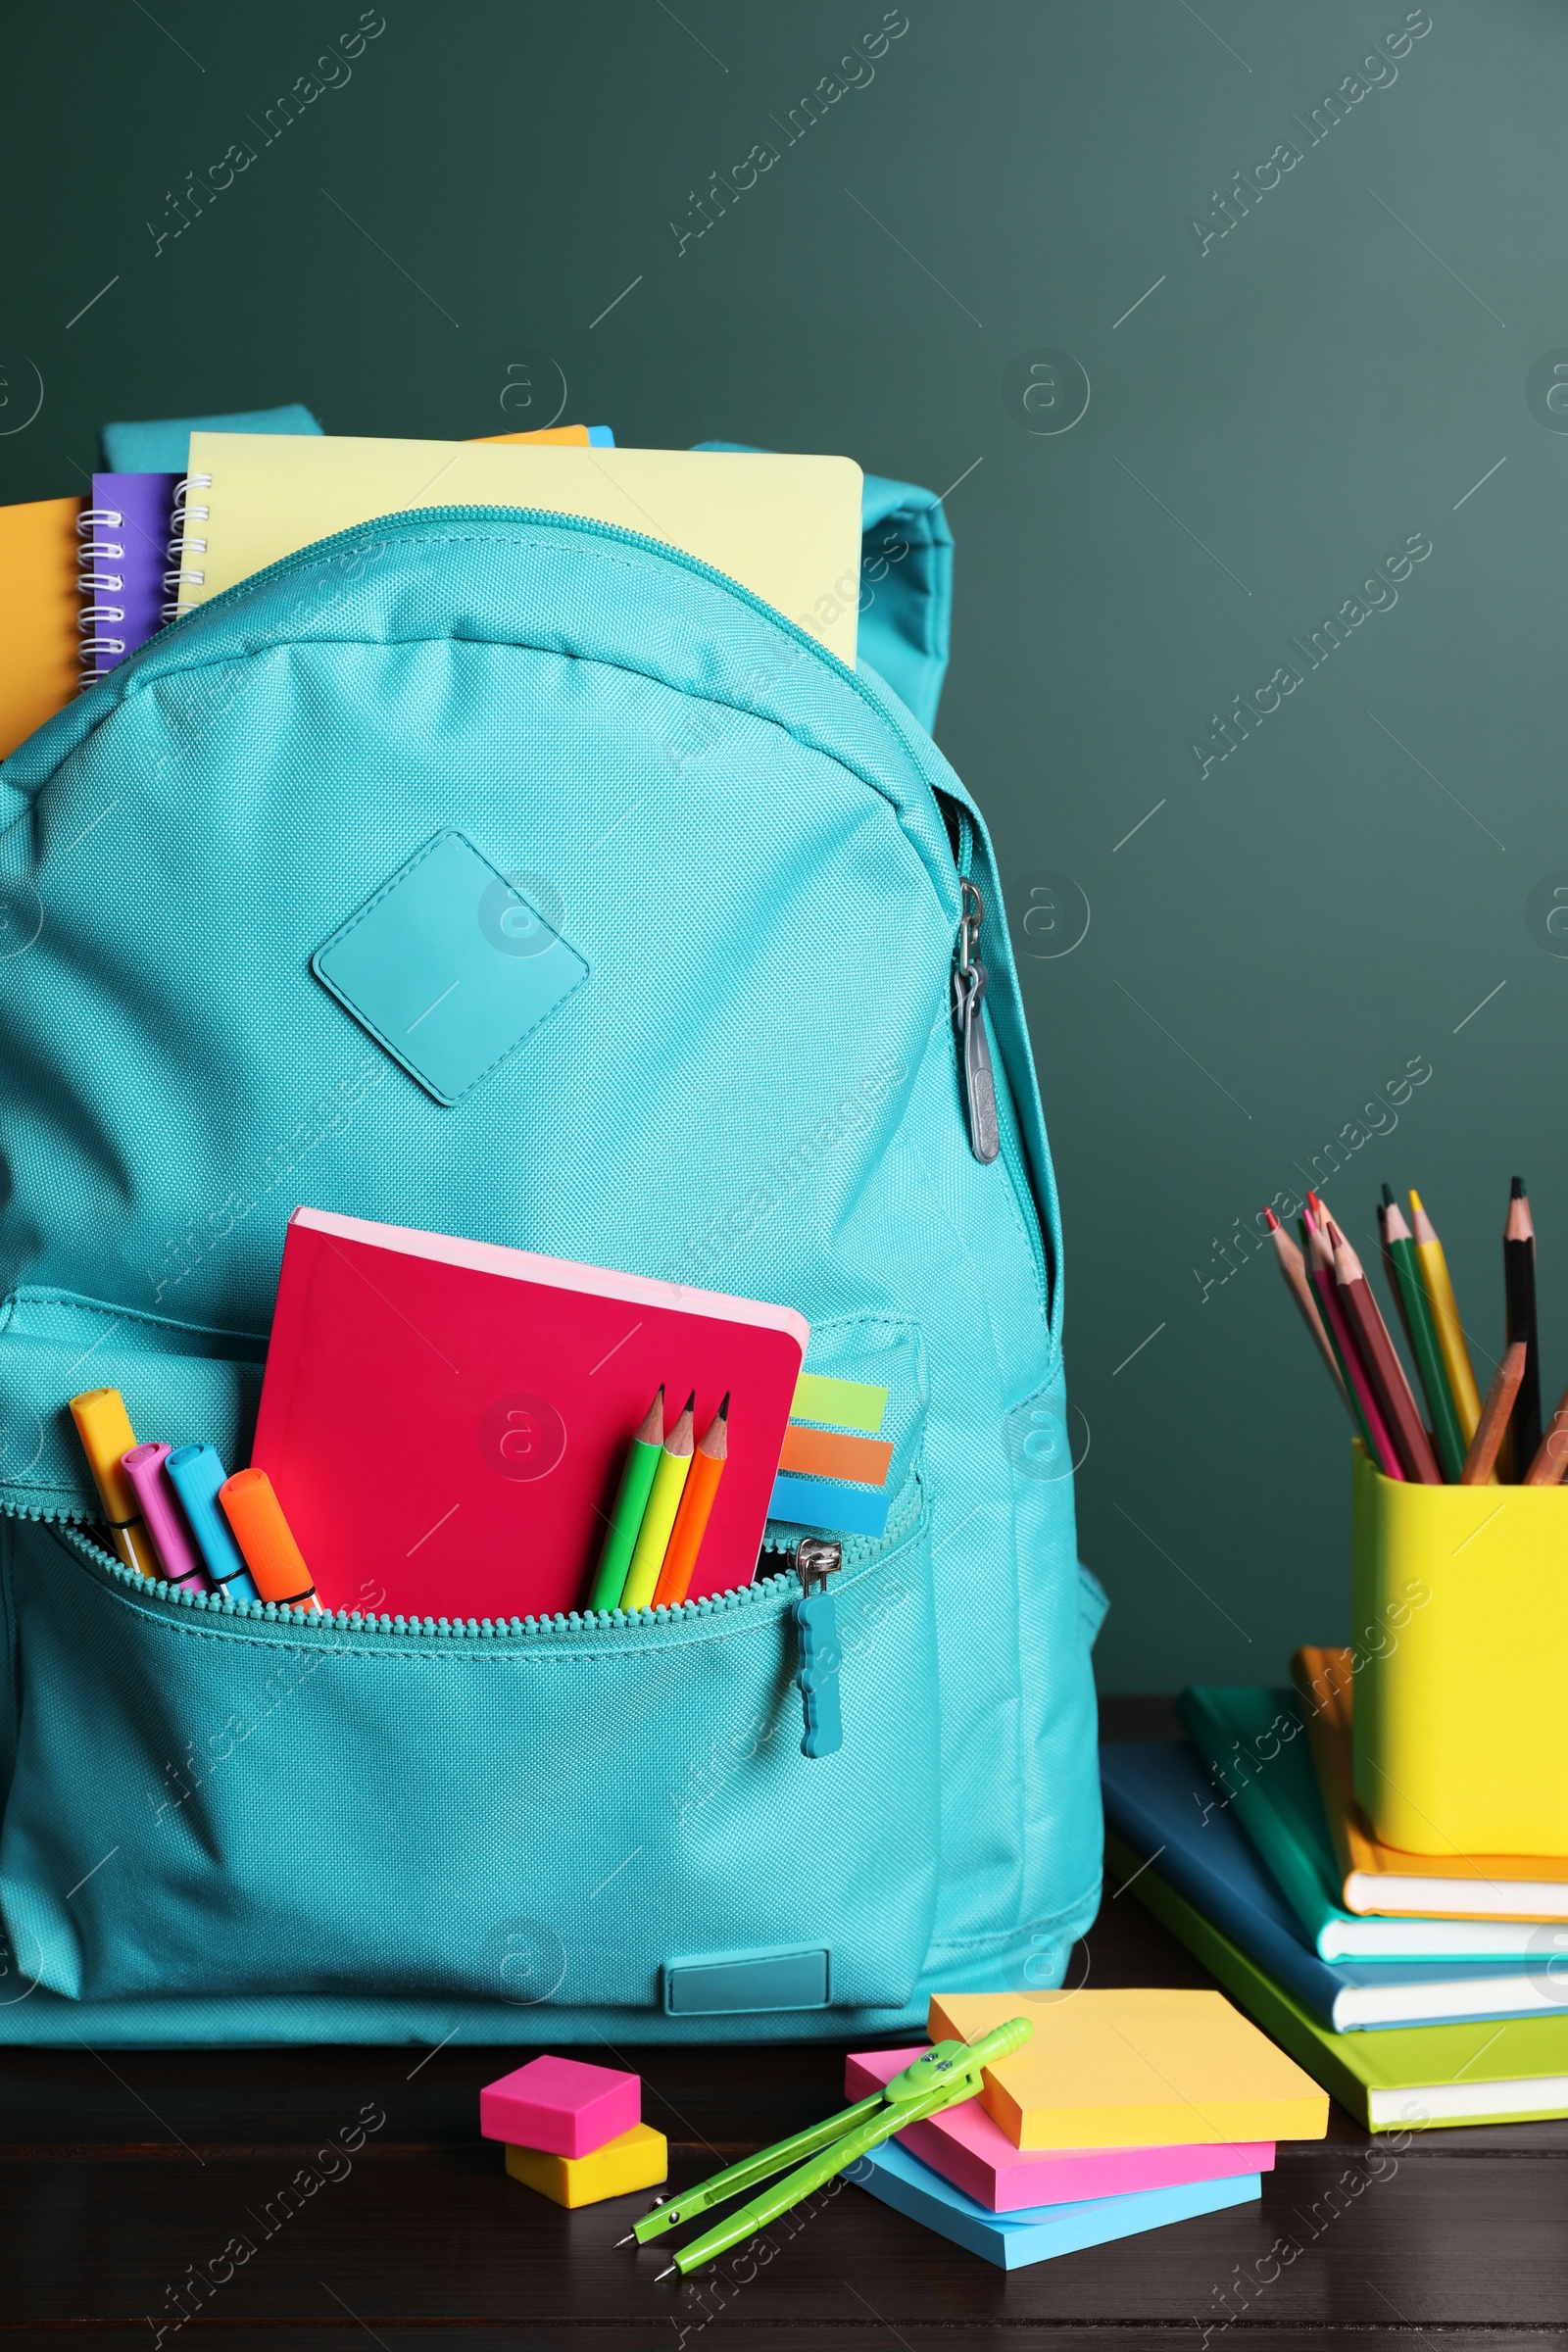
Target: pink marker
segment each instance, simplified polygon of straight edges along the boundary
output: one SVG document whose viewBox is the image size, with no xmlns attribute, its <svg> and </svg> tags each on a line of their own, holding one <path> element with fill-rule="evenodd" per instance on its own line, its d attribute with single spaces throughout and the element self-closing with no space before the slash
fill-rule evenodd
<svg viewBox="0 0 1568 2352">
<path fill-rule="evenodd" d="M 178 1514 L 172 1488 L 163 1471 L 171 1449 L 168 1445 L 156 1442 L 137 1445 L 122 1456 L 122 1465 L 140 1503 L 143 1520 L 151 1537 L 167 1580 L 201 1592 L 208 1589 L 203 1564 Z"/>
</svg>

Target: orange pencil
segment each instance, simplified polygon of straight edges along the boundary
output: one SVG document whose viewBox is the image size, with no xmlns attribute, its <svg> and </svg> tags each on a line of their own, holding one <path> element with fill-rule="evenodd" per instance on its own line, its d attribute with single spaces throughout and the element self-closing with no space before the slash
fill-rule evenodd
<svg viewBox="0 0 1568 2352">
<path fill-rule="evenodd" d="M 728 1392 L 695 1451 L 651 1606 L 673 1606 L 685 1601 L 727 1455 L 727 1417 L 730 1399 Z"/>
<path fill-rule="evenodd" d="M 1467 1486 L 1489 1484 L 1525 1371 L 1527 1349 L 1524 1341 L 1510 1343 L 1493 1378 L 1463 1468 L 1460 1483 Z"/>
</svg>

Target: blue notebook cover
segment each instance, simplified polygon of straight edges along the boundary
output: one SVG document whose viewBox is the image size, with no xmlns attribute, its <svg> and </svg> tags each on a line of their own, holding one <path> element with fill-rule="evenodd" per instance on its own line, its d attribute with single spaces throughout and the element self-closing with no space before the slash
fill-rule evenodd
<svg viewBox="0 0 1568 2352">
<path fill-rule="evenodd" d="M 1254 2173 L 1128 2193 L 1124 2195 L 996 2213 L 976 2202 L 890 2139 L 849 2169 L 844 2177 L 900 2212 L 1004 2269 L 1010 2270 L 1260 2198 L 1262 2177 Z"/>
<path fill-rule="evenodd" d="M 1473 1958 L 1396 1959 L 1325 1962 L 1318 1955 L 1193 1748 L 1187 1741 L 1103 1743 L 1099 1751 L 1106 1825 L 1143 1861 L 1153 1861 L 1161 1877 L 1330 2031 L 1342 2032 L 1551 2013 L 1568 2005 L 1568 1984 L 1549 1974 L 1550 1949 L 1536 1960 L 1506 1954 Z"/>
</svg>

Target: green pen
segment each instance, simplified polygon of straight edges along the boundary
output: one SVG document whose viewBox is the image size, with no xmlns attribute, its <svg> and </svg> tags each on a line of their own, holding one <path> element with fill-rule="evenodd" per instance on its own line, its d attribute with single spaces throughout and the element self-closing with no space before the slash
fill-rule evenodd
<svg viewBox="0 0 1568 2352">
<path fill-rule="evenodd" d="M 1459 1483 L 1466 1453 L 1413 1238 L 1392 1189 L 1385 1184 L 1384 1235 L 1388 1260 L 1393 1272 L 1410 1345 L 1431 1415 L 1438 1451 L 1447 1483 Z"/>
<path fill-rule="evenodd" d="M 874 2146 L 917 2121 L 978 2094 L 984 2069 L 1021 2047 L 1032 2035 L 1032 2021 L 1018 2016 L 972 2042 L 943 2041 L 870 2096 L 833 2117 L 717 2174 L 681 2196 L 654 2208 L 619 2244 L 643 2243 L 794 2163 L 774 2185 L 676 2253 L 672 2266 L 657 2278 L 687 2274 L 753 2234 L 857 2162 Z"/>
<path fill-rule="evenodd" d="M 641 1529 L 648 1499 L 662 1449 L 664 1387 L 662 1383 L 647 1415 L 632 1439 L 587 1605 L 591 1612 L 612 1611 L 620 1605 L 628 1569 Z"/>
</svg>

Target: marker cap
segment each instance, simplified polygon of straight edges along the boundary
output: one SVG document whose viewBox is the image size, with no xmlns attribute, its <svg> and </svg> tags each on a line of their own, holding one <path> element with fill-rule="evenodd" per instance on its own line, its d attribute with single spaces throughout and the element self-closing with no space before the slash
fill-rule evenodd
<svg viewBox="0 0 1568 2352">
<path fill-rule="evenodd" d="M 122 1456 L 137 1444 L 121 1392 L 113 1388 L 102 1388 L 79 1394 L 71 1399 L 70 1409 L 110 1525 L 118 1528 L 141 1516 L 141 1505 L 122 1467 Z"/>
<path fill-rule="evenodd" d="M 206 1589 L 202 1560 L 178 1515 L 173 1490 L 163 1473 L 171 1448 L 163 1443 L 155 1442 L 135 1446 L 122 1456 L 122 1467 L 133 1491 L 160 1562 L 162 1576 L 177 1584 L 195 1579 L 198 1589 Z"/>
<path fill-rule="evenodd" d="M 268 1473 L 254 1466 L 235 1473 L 220 1488 L 219 1497 L 241 1547 L 263 1600 L 280 1605 L 318 1606 L 314 1582 L 289 1527 Z"/>
<path fill-rule="evenodd" d="M 189 1444 L 172 1449 L 164 1466 L 180 1501 L 209 1575 L 234 1599 L 258 1597 L 247 1572 L 245 1560 L 215 1498 L 227 1477 L 218 1449 L 209 1444 Z"/>
</svg>

